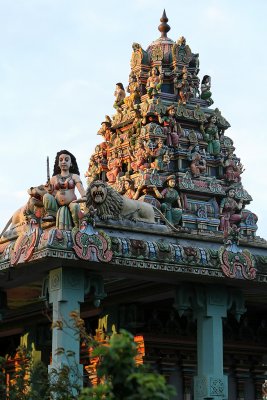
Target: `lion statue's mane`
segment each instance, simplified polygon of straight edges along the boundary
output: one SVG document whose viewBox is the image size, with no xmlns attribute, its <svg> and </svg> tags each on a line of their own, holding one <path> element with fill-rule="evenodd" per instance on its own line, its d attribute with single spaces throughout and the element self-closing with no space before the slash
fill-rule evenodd
<svg viewBox="0 0 267 400">
<path fill-rule="evenodd" d="M 97 211 L 96 214 L 101 219 L 105 219 L 109 218 L 114 219 L 121 219 L 121 214 L 123 207 L 123 197 L 115 190 L 112 187 L 105 184 L 105 189 L 107 193 L 105 201 L 99 204 L 94 202 L 91 192 L 91 185 L 94 185 L 95 182 L 93 181 L 87 190 L 87 199 L 86 204 L 88 208 L 92 205 Z"/>
<path fill-rule="evenodd" d="M 87 190 L 87 199 L 86 204 L 87 208 L 93 207 L 96 211 L 96 215 L 102 220 L 112 219 L 117 220 L 125 219 L 137 222 L 155 223 L 155 216 L 153 207 L 150 204 L 136 200 L 133 200 L 123 196 L 105 182 L 97 180 L 91 183 Z M 95 201 L 96 196 L 91 193 L 98 193 L 98 201 Z M 101 195 L 105 192 L 105 196 Z"/>
</svg>

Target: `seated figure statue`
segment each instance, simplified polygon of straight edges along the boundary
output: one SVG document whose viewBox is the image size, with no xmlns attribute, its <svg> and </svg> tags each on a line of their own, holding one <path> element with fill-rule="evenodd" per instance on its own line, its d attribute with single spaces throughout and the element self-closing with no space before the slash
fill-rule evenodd
<svg viewBox="0 0 267 400">
<path fill-rule="evenodd" d="M 53 175 L 47 185 L 48 187 L 48 192 L 43 197 L 43 203 L 45 212 L 45 216 L 43 217 L 43 221 L 56 221 L 56 226 L 60 229 L 70 230 L 74 226 L 79 228 L 79 223 L 80 209 L 79 202 L 82 202 L 86 200 L 86 194 L 80 178 L 79 171 L 75 157 L 68 150 L 62 150 L 57 153 L 55 160 Z M 82 198 L 78 200 L 75 194 L 75 188 L 76 186 Z"/>
</svg>

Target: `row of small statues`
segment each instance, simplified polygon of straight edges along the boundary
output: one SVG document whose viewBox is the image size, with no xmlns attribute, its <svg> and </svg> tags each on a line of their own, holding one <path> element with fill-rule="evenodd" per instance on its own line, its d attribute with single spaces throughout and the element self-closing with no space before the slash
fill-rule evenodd
<svg viewBox="0 0 267 400">
<path fill-rule="evenodd" d="M 81 211 L 79 203 L 87 201 L 86 193 L 81 181 L 75 156 L 66 150 L 58 152 L 55 160 L 53 176 L 49 180 L 46 186 L 46 190 L 42 197 L 42 205 L 44 213 L 41 220 L 52 222 L 57 220 L 57 227 L 61 229 L 67 229 L 74 224 L 74 227 L 79 228 L 81 219 Z M 176 189 L 176 178 L 174 174 L 166 178 L 165 187 L 161 192 L 155 185 L 149 188 L 141 185 L 135 191 L 133 187 L 133 181 L 126 179 L 123 180 L 124 186 L 122 191 L 124 196 L 135 200 L 148 191 L 153 192 L 153 196 L 161 201 L 161 210 L 167 220 L 175 226 L 179 225 L 181 221 L 183 211 L 183 207 L 179 192 Z M 238 225 L 241 220 L 241 211 L 243 207 L 242 199 L 238 203 L 235 199 L 235 190 L 231 187 L 227 192 L 227 196 L 221 201 L 220 208 L 220 217 L 221 221 L 219 229 L 227 233 L 233 224 Z M 31 197 L 26 207 L 23 212 L 30 218 L 33 216 L 36 204 L 40 206 L 40 199 Z M 77 199 L 75 192 L 75 187 L 79 191 L 81 198 Z"/>
<path fill-rule="evenodd" d="M 130 128 L 123 138 L 119 130 L 114 131 L 111 126 L 112 124 L 110 117 L 106 116 L 106 120 L 102 122 L 99 132 L 105 140 L 101 145 L 97 146 L 97 150 L 91 157 L 87 175 L 92 181 L 96 176 L 100 176 L 102 171 L 107 171 L 106 175 L 109 183 L 114 183 L 122 170 L 122 165 L 126 157 L 128 164 L 127 170 L 134 173 L 146 170 L 151 168 L 160 171 L 169 171 L 169 165 L 175 150 L 179 149 L 180 145 L 179 141 L 182 134 L 182 129 L 175 116 L 175 108 L 172 104 L 167 110 L 167 114 L 157 116 L 164 138 L 161 137 L 156 140 L 145 140 L 141 138 L 142 119 L 137 112 Z M 244 170 L 242 165 L 233 153 L 231 147 L 224 157 L 221 153 L 221 141 L 224 133 L 220 133 L 217 125 L 216 116 L 212 115 L 205 125 L 201 124 L 200 130 L 207 145 L 207 150 L 201 150 L 195 135 L 195 143 L 188 148 L 188 159 L 190 163 L 190 169 L 192 177 L 196 178 L 206 173 L 206 155 L 207 153 L 219 160 L 221 165 L 225 168 L 224 177 L 228 183 L 240 182 L 241 178 L 240 176 Z M 128 146 L 128 154 L 123 153 L 121 146 L 122 140 L 127 142 Z"/>
<path fill-rule="evenodd" d="M 176 109 L 174 105 L 167 107 L 166 114 L 156 113 L 150 120 L 162 127 L 162 132 L 166 140 L 166 144 L 174 148 L 174 149 L 179 147 L 179 140 L 182 134 L 182 129 L 176 117 Z M 207 153 L 215 157 L 220 157 L 221 151 L 221 145 L 220 140 L 223 136 L 223 131 L 218 127 L 217 118 L 215 115 L 211 115 L 208 119 L 207 123 L 201 123 L 199 128 L 204 140 L 207 142 Z M 121 144 L 121 138 L 119 137 L 120 131 L 117 129 L 115 133 L 112 127 L 112 122 L 109 116 L 106 116 L 106 120 L 101 123 L 101 127 L 98 132 L 105 140 L 107 144 L 112 146 Z M 142 127 L 148 122 L 143 118 L 138 110 L 135 110 L 135 116 L 132 122 L 132 124 L 127 134 L 127 140 L 129 140 L 131 144 L 135 144 L 137 140 L 140 136 Z"/>
<path fill-rule="evenodd" d="M 150 186 L 150 187 L 139 185 L 135 191 L 134 186 L 134 182 L 129 178 L 122 179 L 123 185 L 122 191 L 123 195 L 131 199 L 138 199 L 143 195 L 148 193 L 161 200 L 161 211 L 169 222 L 175 226 L 178 226 L 181 220 L 184 207 L 179 192 L 175 189 L 176 185 L 176 180 L 175 175 L 170 175 L 166 180 L 164 189 L 160 192 L 156 186 Z M 236 201 L 235 198 L 236 193 L 234 188 L 229 187 L 227 191 L 226 197 L 222 199 L 219 208 L 220 225 L 219 230 L 223 231 L 225 236 L 229 233 L 230 227 L 234 227 L 238 226 L 241 220 L 241 211 L 243 207 L 243 200 Z"/>
<path fill-rule="evenodd" d="M 134 148 L 129 147 L 127 155 L 128 163 L 128 170 L 134 173 L 151 170 L 162 171 L 169 171 L 169 167 L 173 154 L 168 147 L 164 143 L 163 139 L 159 138 L 156 142 L 150 141 L 148 142 L 139 140 Z M 108 182 L 112 184 L 116 182 L 118 178 L 121 174 L 123 169 L 122 150 L 113 149 L 109 154 L 109 158 L 101 157 L 95 154 L 91 157 L 90 162 L 86 176 L 91 181 L 101 176 L 103 171 L 106 171 L 106 177 Z M 198 178 L 205 175 L 207 168 L 205 151 L 201 151 L 200 146 L 197 144 L 188 150 L 189 169 L 193 178 Z M 236 183 L 240 182 L 242 174 L 244 170 L 242 165 L 231 150 L 225 157 L 221 159 L 221 165 L 225 168 L 224 179 L 230 183 Z"/>
<path fill-rule="evenodd" d="M 199 93 L 199 78 L 190 74 L 184 65 L 182 71 L 176 71 L 173 81 L 174 87 L 174 94 L 177 95 L 179 103 L 186 104 L 192 98 L 199 98 L 206 101 L 209 106 L 213 104 L 211 89 L 211 77 L 207 75 L 204 76 L 201 83 L 201 93 Z M 113 106 L 118 112 L 122 112 L 123 105 L 130 109 L 134 109 L 136 105 L 141 104 L 142 89 L 142 85 L 138 76 L 133 71 L 129 77 L 129 84 L 125 90 L 124 86 L 121 82 L 117 82 L 114 94 L 115 98 Z M 164 73 L 160 72 L 159 67 L 153 67 L 146 83 L 146 92 L 149 98 L 152 98 L 161 92 L 163 81 Z M 126 97 L 126 90 L 130 94 Z"/>
</svg>

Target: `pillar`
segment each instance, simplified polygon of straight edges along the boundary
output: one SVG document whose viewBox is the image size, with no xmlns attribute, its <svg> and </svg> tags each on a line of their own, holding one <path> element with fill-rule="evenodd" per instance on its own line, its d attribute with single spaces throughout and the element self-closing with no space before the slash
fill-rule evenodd
<svg viewBox="0 0 267 400">
<path fill-rule="evenodd" d="M 225 287 L 221 286 L 189 286 L 185 285 L 178 288 L 176 292 L 176 301 L 175 306 L 181 315 L 187 308 L 193 308 L 194 316 L 197 320 L 197 375 L 194 379 L 194 400 L 228 400 L 228 381 L 227 377 L 223 372 L 223 335 L 222 318 L 227 316 L 227 309 L 235 307 L 236 315 L 239 319 L 241 314 L 245 312 L 242 293 L 229 290 Z"/>
<path fill-rule="evenodd" d="M 53 307 L 52 340 L 52 361 L 48 372 L 55 370 L 59 373 L 63 366 L 69 366 L 69 377 L 71 383 L 82 387 L 83 383 L 83 366 L 80 362 L 80 339 L 78 330 L 74 325 L 70 313 L 74 311 L 80 312 L 80 303 L 84 301 L 85 284 L 84 279 L 84 273 L 81 269 L 61 267 L 49 272 L 49 282 L 48 286 L 49 300 Z"/>
<path fill-rule="evenodd" d="M 210 287 L 203 291 L 197 291 L 198 300 L 198 304 L 194 312 L 197 318 L 197 375 L 194 380 L 194 397 L 196 400 L 209 399 L 228 399 L 228 385 L 227 378 L 223 372 L 223 341 L 222 318 L 227 316 L 227 293 L 224 289 Z"/>
</svg>

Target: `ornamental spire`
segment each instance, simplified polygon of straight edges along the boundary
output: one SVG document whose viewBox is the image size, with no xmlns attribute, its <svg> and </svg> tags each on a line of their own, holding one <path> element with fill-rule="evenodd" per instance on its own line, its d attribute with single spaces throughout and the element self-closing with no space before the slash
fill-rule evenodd
<svg viewBox="0 0 267 400">
<path fill-rule="evenodd" d="M 167 16 L 166 15 L 165 8 L 164 10 L 161 19 L 160 18 L 161 23 L 158 27 L 158 28 L 161 33 L 161 37 L 167 37 L 167 32 L 171 29 L 169 25 L 167 24 L 168 20 Z"/>
</svg>

